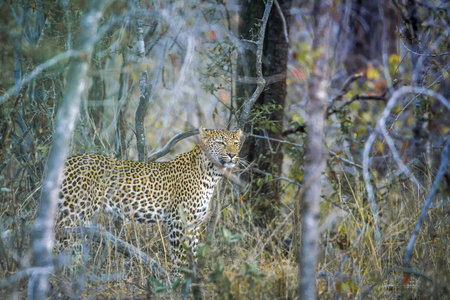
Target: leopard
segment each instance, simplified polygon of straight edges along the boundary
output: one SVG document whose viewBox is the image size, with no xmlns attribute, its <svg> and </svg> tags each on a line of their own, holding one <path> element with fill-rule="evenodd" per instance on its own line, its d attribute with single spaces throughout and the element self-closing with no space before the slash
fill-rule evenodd
<svg viewBox="0 0 450 300">
<path fill-rule="evenodd" d="M 215 187 L 227 171 L 231 171 L 239 162 L 239 153 L 244 136 L 240 129 L 233 131 L 218 129 L 206 129 L 199 127 L 200 141 L 191 151 L 181 154 L 170 161 L 156 162 L 143 162 L 114 158 L 94 153 L 84 153 L 71 156 L 66 160 L 60 195 L 60 201 L 57 220 L 57 227 L 73 227 L 90 223 L 95 214 L 101 211 L 118 215 L 125 220 L 140 223 L 150 223 L 161 222 L 167 224 L 171 252 L 170 256 L 175 269 L 187 263 L 187 250 L 195 255 L 199 242 L 199 232 L 207 217 Z"/>
</svg>

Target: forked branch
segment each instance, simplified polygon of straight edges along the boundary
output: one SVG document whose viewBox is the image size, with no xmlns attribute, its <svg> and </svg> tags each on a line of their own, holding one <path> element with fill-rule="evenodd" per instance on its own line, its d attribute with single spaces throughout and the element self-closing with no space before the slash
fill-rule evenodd
<svg viewBox="0 0 450 300">
<path fill-rule="evenodd" d="M 256 101 L 264 89 L 266 82 L 263 76 L 262 69 L 262 63 L 263 47 L 265 35 L 265 31 L 272 6 L 274 1 L 272 0 L 268 0 L 266 6 L 265 11 L 262 19 L 262 23 L 259 32 L 259 40 L 255 43 L 257 44 L 256 59 L 257 88 L 256 89 L 250 98 L 243 106 L 240 116 L 238 124 L 238 128 L 243 128 L 246 123 L 250 117 L 250 111 Z"/>
</svg>

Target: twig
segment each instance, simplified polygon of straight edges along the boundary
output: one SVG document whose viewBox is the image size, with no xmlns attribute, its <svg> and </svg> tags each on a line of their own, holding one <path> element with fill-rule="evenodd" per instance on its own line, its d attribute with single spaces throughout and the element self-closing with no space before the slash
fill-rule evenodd
<svg viewBox="0 0 450 300">
<path fill-rule="evenodd" d="M 407 47 L 405 43 L 404 44 L 403 39 L 400 39 L 400 41 L 403 47 L 409 52 L 413 54 L 418 56 L 435 57 L 443 56 L 448 55 L 450 54 L 450 52 L 446 52 L 435 54 L 423 53 L 419 53 Z"/>
<path fill-rule="evenodd" d="M 298 144 L 290 142 L 283 140 L 272 138 L 264 136 L 248 133 L 247 135 L 250 136 L 258 138 L 261 138 L 285 144 L 288 144 L 299 148 L 303 148 L 303 145 Z"/>
<path fill-rule="evenodd" d="M 294 146 L 299 148 L 303 148 L 305 146 L 298 144 L 294 143 L 283 140 L 277 139 L 259 135 L 251 134 L 249 133 L 248 135 L 253 137 L 266 139 L 269 140 L 277 142 Z M 364 168 L 360 165 L 354 162 L 344 158 L 340 156 L 336 153 L 332 151 L 328 151 L 330 155 L 335 157 L 348 164 L 352 165 L 361 169 L 363 169 Z M 280 179 L 282 178 L 280 177 L 279 177 Z M 292 183 L 296 184 L 293 182 L 292 182 Z"/>
<path fill-rule="evenodd" d="M 265 35 L 265 31 L 270 13 L 274 0 L 268 0 L 266 5 L 264 14 L 262 20 L 262 22 L 259 33 L 259 39 L 257 43 L 256 60 L 256 71 L 258 79 L 257 82 L 257 87 L 256 89 L 250 98 L 243 106 L 242 110 L 238 124 L 238 128 L 243 128 L 247 122 L 250 116 L 250 111 L 252 107 L 262 92 L 264 88 L 266 83 L 262 71 L 262 63 L 263 47 Z"/>
<path fill-rule="evenodd" d="M 302 187 L 302 183 L 301 185 L 300 183 L 295 181 L 288 178 L 277 176 L 276 174 L 272 174 L 261 170 L 257 168 L 251 168 L 251 171 L 255 173 L 267 176 L 272 176 L 273 178 L 273 180 L 282 180 L 290 183 L 291 184 L 298 185 L 296 186 Z"/>
<path fill-rule="evenodd" d="M 332 100 L 330 105 L 329 105 L 327 110 L 328 110 L 338 101 L 342 100 L 342 98 L 348 91 L 348 89 L 351 84 L 352 83 L 358 79 L 363 76 L 363 73 L 357 73 L 355 74 L 354 74 L 348 78 L 347 79 L 341 89 L 340 93 Z"/>
<path fill-rule="evenodd" d="M 380 95 L 355 95 L 353 96 L 348 100 L 344 102 L 337 108 L 333 108 L 333 104 L 329 105 L 327 111 L 327 117 L 333 114 L 342 110 L 342 109 L 355 101 L 360 100 L 369 100 L 380 101 L 384 101 L 386 100 L 384 95 L 382 94 Z"/>
<path fill-rule="evenodd" d="M 23 85 L 28 83 L 41 73 L 43 70 L 47 69 L 56 64 L 62 60 L 70 58 L 77 56 L 80 56 L 81 52 L 74 50 L 69 50 L 60 54 L 59 54 L 45 62 L 41 64 L 35 68 L 20 81 L 20 82 L 10 89 L 0 97 L 0 105 L 4 102 L 12 95 L 16 94 L 20 89 Z"/>
<path fill-rule="evenodd" d="M 277 0 L 274 1 L 274 2 L 278 12 L 282 21 L 283 27 L 283 31 L 286 41 L 287 44 L 289 44 L 289 40 L 288 31 L 287 27 L 286 20 L 283 13 L 281 8 Z"/>
<path fill-rule="evenodd" d="M 358 169 L 362 169 L 364 168 L 360 165 L 354 162 L 349 160 L 342 157 L 336 153 L 330 150 L 331 151 L 328 151 L 331 156 L 333 156 L 346 163 L 354 166 L 360 168 Z"/>
<path fill-rule="evenodd" d="M 104 229 L 99 226 L 91 225 L 86 226 L 82 226 L 65 228 L 59 228 L 57 231 L 65 235 L 74 233 L 79 235 L 86 234 L 90 235 L 97 242 L 101 243 L 105 245 L 111 244 L 115 246 L 118 252 L 122 253 L 136 260 L 145 264 L 149 264 L 155 274 L 162 275 L 167 277 L 167 273 L 165 269 L 157 262 L 151 258 L 134 246 L 116 237 L 111 233 Z"/>
<path fill-rule="evenodd" d="M 403 262 L 405 266 L 410 267 L 410 262 L 414 246 L 415 241 L 419 233 L 421 225 L 427 214 L 428 209 L 430 206 L 433 198 L 435 194 L 439 187 L 441 181 L 448 166 L 450 154 L 450 137 L 448 137 L 447 141 L 441 156 L 441 161 L 440 166 L 438 172 L 434 181 L 430 192 L 426 200 L 416 224 L 413 232 L 408 243 L 404 256 Z"/>
</svg>

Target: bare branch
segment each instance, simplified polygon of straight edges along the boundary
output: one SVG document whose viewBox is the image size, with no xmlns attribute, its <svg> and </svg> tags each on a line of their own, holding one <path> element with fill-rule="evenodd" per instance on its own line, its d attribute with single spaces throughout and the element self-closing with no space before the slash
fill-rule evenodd
<svg viewBox="0 0 450 300">
<path fill-rule="evenodd" d="M 263 47 L 265 35 L 265 31 L 270 13 L 271 8 L 273 4 L 274 0 L 268 0 L 266 6 L 265 11 L 262 19 L 262 23 L 259 32 L 259 40 L 257 41 L 256 62 L 256 71 L 258 79 L 257 82 L 257 87 L 256 89 L 250 98 L 243 106 L 242 110 L 238 124 L 238 128 L 243 128 L 247 122 L 250 116 L 250 111 L 257 99 L 264 89 L 266 83 L 262 71 L 262 63 Z"/>
<path fill-rule="evenodd" d="M 66 228 L 59 228 L 58 231 L 59 232 L 66 235 L 76 233 L 74 234 L 92 236 L 93 240 L 100 243 L 106 245 L 110 244 L 115 246 L 118 252 L 122 253 L 136 260 L 145 264 L 150 265 L 154 273 L 160 275 L 167 277 L 167 273 L 165 269 L 157 262 L 138 249 L 138 248 L 116 237 L 111 233 L 99 226 L 90 225 L 88 226 L 82 226 Z"/>
<path fill-rule="evenodd" d="M 349 86 L 355 81 L 364 75 L 362 74 L 364 73 L 356 73 L 349 77 L 344 84 L 341 89 L 341 91 L 331 102 L 327 110 L 331 110 L 329 109 L 338 101 L 342 100 L 342 98 L 348 91 Z"/>
<path fill-rule="evenodd" d="M 168 153 L 172 148 L 175 144 L 182 140 L 197 134 L 199 134 L 199 131 L 200 130 L 196 129 L 188 132 L 183 132 L 178 134 L 171 139 L 169 141 L 163 148 L 152 154 L 147 157 L 147 162 L 152 162 L 162 157 Z"/>
<path fill-rule="evenodd" d="M 409 52 L 415 55 L 420 56 L 433 57 L 437 57 L 441 56 L 450 55 L 450 52 L 446 52 L 435 54 L 430 54 L 429 52 L 431 51 L 426 51 L 429 53 L 419 53 L 411 49 L 407 46 L 406 45 L 403 41 L 403 39 L 400 39 L 400 41 L 403 47 Z M 437 44 L 436 42 L 435 44 Z"/>
<path fill-rule="evenodd" d="M 32 72 L 28 74 L 19 82 L 15 86 L 11 88 L 4 94 L 0 98 L 0 104 L 6 101 L 10 96 L 14 95 L 19 92 L 19 91 L 23 85 L 28 83 L 35 78 L 42 72 L 63 60 L 74 57 L 79 57 L 80 53 L 75 50 L 69 50 L 60 54 L 59 54 L 38 66 L 34 68 Z"/>
<path fill-rule="evenodd" d="M 427 215 L 428 208 L 430 207 L 432 200 L 439 187 L 439 185 L 448 167 L 450 155 L 450 137 L 448 137 L 447 141 L 442 153 L 440 166 L 438 172 L 434 181 L 430 192 L 426 200 L 416 224 L 413 232 L 408 243 L 404 256 L 403 263 L 406 267 L 410 267 L 410 263 L 415 241 L 419 233 L 421 225 L 423 221 Z"/>
<path fill-rule="evenodd" d="M 274 1 L 274 2 L 283 24 L 283 31 L 286 41 L 287 44 L 289 44 L 289 39 L 287 27 L 286 20 L 283 13 L 281 8 L 277 0 Z"/>
<path fill-rule="evenodd" d="M 428 89 L 418 87 L 404 86 L 394 92 L 387 104 L 377 124 L 377 127 L 375 131 L 371 133 L 365 145 L 363 155 L 363 175 L 369 200 L 374 218 L 375 230 L 377 240 L 381 237 L 378 229 L 378 217 L 377 206 L 374 197 L 374 190 L 370 181 L 369 168 L 370 160 L 369 158 L 370 150 L 379 132 L 381 132 L 386 140 L 397 164 L 402 172 L 406 174 L 413 182 L 421 187 L 420 183 L 409 170 L 402 161 L 398 152 L 395 147 L 394 143 L 387 130 L 385 124 L 387 119 L 398 100 L 398 99 L 406 94 L 415 93 L 424 94 L 437 99 L 448 109 L 450 110 L 450 103 L 440 94 Z"/>
<path fill-rule="evenodd" d="M 340 160 L 348 164 L 356 167 L 360 169 L 362 169 L 364 168 L 360 165 L 354 162 L 344 158 L 339 155 L 333 151 L 329 150 L 331 151 L 328 151 L 330 155 L 335 157 Z"/>
<path fill-rule="evenodd" d="M 272 141 L 278 142 L 279 143 L 291 145 L 299 148 L 303 148 L 303 145 L 302 145 L 295 143 L 290 142 L 283 140 L 272 138 L 265 136 L 257 135 L 249 133 L 248 136 L 250 136 L 258 138 L 266 139 Z"/>
<path fill-rule="evenodd" d="M 251 171 L 255 173 L 267 176 L 272 176 L 273 178 L 273 180 L 282 180 L 287 182 L 291 184 L 298 185 L 296 186 L 302 187 L 302 183 L 301 185 L 300 183 L 285 177 L 281 177 L 276 175 L 277 174 L 272 174 L 261 170 L 257 168 L 251 168 Z"/>
</svg>

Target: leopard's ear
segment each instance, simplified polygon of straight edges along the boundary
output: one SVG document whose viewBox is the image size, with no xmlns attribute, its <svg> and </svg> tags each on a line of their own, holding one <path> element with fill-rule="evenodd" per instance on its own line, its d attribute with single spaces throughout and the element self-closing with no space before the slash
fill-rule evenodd
<svg viewBox="0 0 450 300">
<path fill-rule="evenodd" d="M 239 139 L 240 147 L 241 149 L 246 139 L 245 133 L 244 135 L 243 132 L 241 129 L 238 129 L 235 133 L 236 137 Z"/>
<path fill-rule="evenodd" d="M 202 125 L 199 127 L 200 138 L 203 139 L 207 136 L 207 135 L 206 131 Z"/>
</svg>

